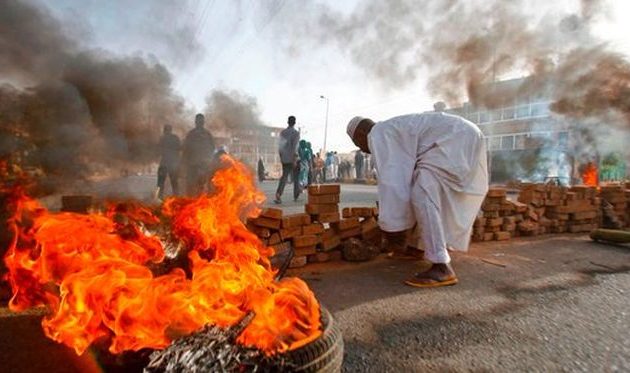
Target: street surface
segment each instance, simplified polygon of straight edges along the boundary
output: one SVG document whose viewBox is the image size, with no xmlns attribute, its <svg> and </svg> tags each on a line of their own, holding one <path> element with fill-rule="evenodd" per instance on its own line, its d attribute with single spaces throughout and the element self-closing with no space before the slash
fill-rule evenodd
<svg viewBox="0 0 630 373">
<path fill-rule="evenodd" d="M 382 258 L 359 264 L 340 262 L 311 265 L 288 273 L 306 279 L 322 303 L 331 310 L 343 333 L 346 348 L 344 370 L 348 372 L 503 371 L 540 371 L 615 372 L 630 371 L 630 247 L 606 245 L 592 242 L 584 235 L 552 235 L 534 238 L 472 245 L 469 253 L 453 255 L 453 265 L 461 282 L 456 286 L 432 289 L 418 289 L 405 286 L 401 281 L 422 266 L 422 262 L 401 262 Z M 5 372 L 77 372 L 94 363 L 88 356 L 78 359 L 70 350 L 43 337 L 38 316 L 13 314 L 0 308 L 0 358 Z M 342 185 L 342 206 L 375 205 L 376 187 L 363 185 Z M 154 180 L 149 177 L 135 177 L 108 186 L 108 190 L 143 198 L 150 196 Z M 287 213 L 303 211 L 304 196 L 294 204 L 287 188 L 282 206 Z M 264 182 L 262 187 L 271 202 L 277 181 Z"/>
</svg>

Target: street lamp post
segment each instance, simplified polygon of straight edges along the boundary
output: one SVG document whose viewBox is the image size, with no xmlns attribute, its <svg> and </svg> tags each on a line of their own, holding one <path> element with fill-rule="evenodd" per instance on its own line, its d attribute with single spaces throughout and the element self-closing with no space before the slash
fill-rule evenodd
<svg viewBox="0 0 630 373">
<path fill-rule="evenodd" d="M 326 100 L 326 110 L 325 125 L 325 129 L 323 146 L 322 152 L 324 156 L 326 151 L 327 133 L 328 120 L 329 110 L 329 99 L 326 97 L 322 95 L 320 95 L 320 98 Z"/>
</svg>

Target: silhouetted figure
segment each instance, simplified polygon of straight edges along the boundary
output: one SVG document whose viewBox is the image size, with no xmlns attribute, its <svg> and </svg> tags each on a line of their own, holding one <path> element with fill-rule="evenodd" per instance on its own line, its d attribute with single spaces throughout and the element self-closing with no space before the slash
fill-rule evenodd
<svg viewBox="0 0 630 373">
<path fill-rule="evenodd" d="M 204 128 L 205 118 L 202 114 L 197 114 L 195 118 L 195 128 L 188 133 L 184 142 L 183 151 L 183 160 L 186 171 L 186 187 L 188 195 L 196 195 L 203 192 L 205 186 L 208 181 L 210 166 L 215 148 L 214 140 L 209 131 Z"/>
<path fill-rule="evenodd" d="M 257 168 L 257 173 L 259 181 L 259 182 L 263 182 L 265 179 L 265 169 L 263 159 L 261 156 L 258 161 Z"/>
<path fill-rule="evenodd" d="M 159 189 L 158 198 L 163 199 L 166 180 L 167 176 L 170 180 L 173 196 L 179 193 L 178 181 L 180 160 L 181 142 L 178 136 L 172 133 L 172 126 L 168 125 L 164 125 L 163 134 L 159 142 L 159 149 L 161 157 L 158 170 L 157 185 Z"/>
<path fill-rule="evenodd" d="M 282 175 L 280 179 L 276 193 L 275 203 L 279 204 L 282 202 L 281 199 L 289 174 L 292 174 L 294 200 L 297 200 L 300 192 L 299 190 L 297 170 L 298 170 L 297 163 L 297 151 L 300 138 L 299 132 L 294 128 L 296 121 L 295 116 L 288 116 L 288 127 L 280 133 L 279 148 L 279 154 L 282 165 Z"/>
</svg>

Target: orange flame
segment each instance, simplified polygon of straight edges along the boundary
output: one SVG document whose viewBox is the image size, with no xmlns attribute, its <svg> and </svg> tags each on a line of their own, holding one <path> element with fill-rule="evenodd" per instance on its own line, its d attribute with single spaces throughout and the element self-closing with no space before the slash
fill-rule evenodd
<svg viewBox="0 0 630 373">
<path fill-rule="evenodd" d="M 592 162 L 591 162 L 586 165 L 582 174 L 583 183 L 584 185 L 593 186 L 597 186 L 598 184 L 598 170 L 594 163 Z"/>
<path fill-rule="evenodd" d="M 269 259 L 274 250 L 264 246 L 253 233 L 248 231 L 242 221 L 245 217 L 257 215 L 264 195 L 255 188 L 252 177 L 244 165 L 228 157 L 223 157 L 229 167 L 218 171 L 212 179 L 216 193 L 192 198 L 171 198 L 164 203 L 159 214 L 139 204 L 127 204 L 125 208 L 111 208 L 107 212 L 84 215 L 72 213 L 52 213 L 16 188 L 15 213 L 10 222 L 15 237 L 5 258 L 13 291 L 10 308 L 18 312 L 41 304 L 47 306 L 51 313 L 41 321 L 46 335 L 56 341 L 68 345 L 81 355 L 95 340 L 109 339 L 111 353 L 148 348 L 160 349 L 167 346 L 174 338 L 194 332 L 207 324 L 226 326 L 234 324 L 252 310 L 256 316 L 238 338 L 238 343 L 259 348 L 268 354 L 294 349 L 315 339 L 320 335 L 320 310 L 314 295 L 302 280 L 288 277 L 276 283 Z M 187 248 L 191 275 L 182 268 L 176 268 L 158 277 L 150 270 L 165 260 L 165 241 L 151 228 L 169 226 L 171 238 L 183 242 Z"/>
</svg>

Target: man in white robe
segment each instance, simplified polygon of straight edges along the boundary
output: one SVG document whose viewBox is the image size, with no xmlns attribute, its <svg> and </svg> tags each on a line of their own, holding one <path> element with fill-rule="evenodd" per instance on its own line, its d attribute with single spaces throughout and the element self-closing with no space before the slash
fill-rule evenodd
<svg viewBox="0 0 630 373">
<path fill-rule="evenodd" d="M 431 287 L 457 284 L 457 278 L 450 264 L 450 257 L 447 249 L 467 251 L 474 221 L 488 188 L 488 179 L 484 136 L 477 126 L 461 117 L 444 113 L 440 109 L 432 112 L 399 116 L 377 123 L 366 118 L 354 117 L 348 125 L 347 132 L 357 146 L 363 151 L 373 155 L 378 173 L 379 227 L 394 241 L 417 223 L 421 229 L 421 239 L 425 250 L 424 258 L 433 264 L 427 271 L 417 273 L 404 282 L 409 285 L 419 287 Z"/>
</svg>

